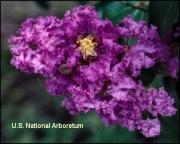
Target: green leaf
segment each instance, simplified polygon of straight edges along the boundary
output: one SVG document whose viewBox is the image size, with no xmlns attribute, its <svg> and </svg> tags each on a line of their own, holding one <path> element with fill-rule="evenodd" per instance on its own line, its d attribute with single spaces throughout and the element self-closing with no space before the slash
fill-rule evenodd
<svg viewBox="0 0 180 144">
<path fill-rule="evenodd" d="M 143 83 L 145 86 L 149 85 L 153 80 L 155 76 L 155 73 L 153 68 L 145 69 L 144 67 L 141 71 L 141 76 L 140 74 L 139 78 Z"/>
<path fill-rule="evenodd" d="M 106 19 L 106 18 L 110 20 L 114 23 L 117 23 L 126 16 L 129 15 L 130 15 L 136 20 L 146 20 L 148 19 L 148 15 L 145 11 L 144 9 L 136 7 L 131 3 L 129 2 L 125 3 L 117 1 L 114 1 L 110 2 L 101 2 L 97 3 L 96 7 L 95 5 L 97 12 L 98 10 L 99 15 L 104 19 Z M 138 3 L 137 1 L 136 3 Z"/>
<path fill-rule="evenodd" d="M 168 76 L 164 77 L 163 78 L 163 84 L 165 88 L 165 89 L 168 93 L 168 94 L 174 98 L 175 100 L 176 105 L 179 106 L 179 100 L 178 96 L 176 92 L 175 84 L 175 80 Z"/>
<path fill-rule="evenodd" d="M 76 1 L 81 5 L 85 5 L 89 3 L 89 1 L 87 0 L 83 0 L 81 1 Z"/>
<path fill-rule="evenodd" d="M 163 86 L 162 76 L 156 76 L 152 82 L 151 81 L 150 86 L 157 88 L 159 88 Z"/>
<path fill-rule="evenodd" d="M 150 23 L 154 24 L 154 25 L 158 26 L 158 30 L 160 34 L 160 35 L 164 35 L 173 25 L 174 24 L 178 22 L 179 16 L 179 5 L 180 3 L 177 1 L 151 1 L 150 4 L 149 11 L 149 15 Z"/>
<path fill-rule="evenodd" d="M 178 143 L 180 142 L 179 139 L 179 118 L 178 120 L 179 111 L 176 112 L 178 113 L 174 116 L 170 117 L 163 117 L 160 119 L 161 123 L 161 131 L 160 135 L 159 135 L 157 140 L 154 142 L 159 143 Z"/>
<path fill-rule="evenodd" d="M 42 1 L 38 0 L 35 0 L 36 3 L 42 8 L 46 10 L 47 9 L 49 9 L 49 4 L 47 0 Z"/>
</svg>

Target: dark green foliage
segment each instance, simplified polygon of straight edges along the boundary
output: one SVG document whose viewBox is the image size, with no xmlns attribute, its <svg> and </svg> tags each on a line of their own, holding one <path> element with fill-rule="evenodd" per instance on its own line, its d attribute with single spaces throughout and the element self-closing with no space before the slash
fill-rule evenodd
<svg viewBox="0 0 180 144">
<path fill-rule="evenodd" d="M 128 15 L 130 15 L 136 20 L 148 20 L 147 8 L 141 8 L 140 6 L 138 9 L 135 5 L 134 7 L 134 3 L 130 1 L 128 2 L 115 1 L 109 2 L 111 1 L 103 2 L 104 1 L 97 3 L 96 6 L 97 11 L 98 11 L 102 18 L 106 19 L 106 18 L 110 20 L 115 23 L 117 23 L 123 18 Z M 136 2 L 136 4 L 138 3 L 140 2 Z"/>
<path fill-rule="evenodd" d="M 42 8 L 45 9 L 49 9 L 49 5 L 47 0 L 41 1 L 42 0 L 38 0 L 34 1 Z"/>
<path fill-rule="evenodd" d="M 150 4 L 149 15 L 150 19 L 150 23 L 151 23 L 157 26 L 160 34 L 163 36 L 166 33 L 171 29 L 173 25 L 179 21 L 179 8 L 180 2 L 178 1 L 151 1 Z"/>
</svg>

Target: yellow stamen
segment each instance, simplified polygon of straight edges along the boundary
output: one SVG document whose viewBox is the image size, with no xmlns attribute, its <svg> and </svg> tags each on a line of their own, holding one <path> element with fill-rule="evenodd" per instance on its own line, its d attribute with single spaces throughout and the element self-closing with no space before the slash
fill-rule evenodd
<svg viewBox="0 0 180 144">
<path fill-rule="evenodd" d="M 97 54 L 94 50 L 97 44 L 97 43 L 92 40 L 94 39 L 91 35 L 87 35 L 89 36 L 83 38 L 81 37 L 78 38 L 77 43 L 78 44 L 79 44 L 78 50 L 80 51 L 84 59 L 87 59 L 88 56 L 97 56 Z"/>
</svg>

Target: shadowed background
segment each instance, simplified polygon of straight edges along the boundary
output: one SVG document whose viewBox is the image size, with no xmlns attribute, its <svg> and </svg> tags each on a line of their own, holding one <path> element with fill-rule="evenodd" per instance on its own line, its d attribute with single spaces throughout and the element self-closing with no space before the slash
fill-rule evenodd
<svg viewBox="0 0 180 144">
<path fill-rule="evenodd" d="M 68 10 L 77 5 L 89 3 L 95 6 L 98 13 L 103 19 L 107 18 L 116 23 L 125 16 L 129 14 L 136 20 L 144 20 L 149 21 L 159 26 L 159 32 L 161 35 L 175 23 L 177 22 L 175 15 L 179 15 L 178 11 L 179 7 L 177 7 L 178 2 L 162 2 L 150 3 L 147 1 L 142 2 L 136 1 L 123 1 L 119 2 L 115 1 L 107 2 L 90 1 L 92 2 L 84 1 L 80 2 L 72 1 L 46 1 L 42 2 L 38 1 L 5 1 L 1 3 L 1 114 L 1 142 L 17 143 L 24 142 L 22 143 L 31 142 L 40 142 L 44 143 L 49 142 L 55 143 L 60 142 L 121 142 L 126 143 L 130 142 L 137 143 L 164 142 L 179 143 L 179 117 L 178 119 L 179 109 L 176 115 L 170 118 L 160 118 L 162 126 L 161 127 L 161 135 L 151 139 L 146 139 L 137 132 L 130 132 L 119 125 L 110 126 L 106 128 L 95 113 L 81 114 L 77 116 L 73 116 L 69 115 L 67 110 L 60 106 L 60 103 L 63 97 L 57 96 L 52 96 L 47 93 L 42 80 L 35 75 L 27 75 L 15 69 L 10 63 L 11 56 L 8 47 L 7 39 L 10 34 L 15 34 L 20 25 L 26 17 L 32 17 L 52 15 L 62 18 L 66 10 Z M 145 84 L 156 87 L 164 86 L 171 96 L 175 98 L 176 102 L 176 107 L 179 108 L 177 88 L 178 82 L 168 77 L 155 77 L 153 71 L 150 70 L 146 71 L 142 71 L 141 79 Z M 84 129 L 12 129 L 11 124 L 16 122 L 47 123 L 80 123 L 84 124 Z M 164 23 L 162 28 L 162 23 Z"/>
</svg>

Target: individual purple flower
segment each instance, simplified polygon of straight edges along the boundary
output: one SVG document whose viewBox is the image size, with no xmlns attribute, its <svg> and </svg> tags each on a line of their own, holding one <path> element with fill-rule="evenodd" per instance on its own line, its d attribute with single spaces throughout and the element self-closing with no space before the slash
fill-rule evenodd
<svg viewBox="0 0 180 144">
<path fill-rule="evenodd" d="M 55 77 L 47 78 L 45 81 L 46 90 L 53 95 L 61 95 L 66 96 L 64 95 L 69 95 L 69 92 L 67 90 L 67 85 L 68 87 L 71 83 L 72 84 L 71 78 L 67 76 L 57 76 Z"/>
<path fill-rule="evenodd" d="M 122 48 L 121 46 L 117 44 L 118 35 L 115 28 L 111 22 L 107 20 L 101 20 L 95 11 L 94 7 L 88 6 L 78 6 L 80 7 L 76 7 L 71 11 L 66 12 L 65 16 L 62 20 L 62 26 L 61 28 L 64 32 L 64 37 L 63 37 L 66 42 L 66 55 L 67 55 L 66 59 L 66 63 L 68 67 L 74 67 L 80 64 L 82 65 L 84 63 L 90 62 L 97 59 L 102 56 L 111 57 L 115 55 L 116 51 L 120 51 Z"/>
<path fill-rule="evenodd" d="M 29 18 L 24 21 L 21 26 L 17 33 L 17 36 L 14 35 L 10 36 L 9 40 L 10 46 L 10 50 L 12 54 L 11 64 L 15 66 L 18 70 L 19 69 L 24 72 L 31 74 L 31 73 L 40 74 L 44 76 L 49 76 L 53 74 L 53 71 L 56 65 L 57 64 L 63 59 L 62 55 L 58 55 L 59 51 L 63 51 L 59 45 L 62 41 L 61 40 L 58 36 L 59 33 L 61 33 L 60 29 L 61 21 L 57 18 L 53 16 L 46 16 L 48 17 Z"/>
<path fill-rule="evenodd" d="M 120 36 L 127 39 L 131 38 L 135 38 L 137 40 L 136 44 L 127 47 L 126 49 L 126 53 L 121 62 L 120 62 L 122 66 L 126 66 L 125 67 L 124 71 L 128 71 L 129 72 L 131 76 L 136 77 L 140 75 L 142 67 L 143 68 L 149 68 L 158 63 L 164 64 L 169 66 L 173 69 L 172 70 L 168 69 L 168 74 L 169 72 L 170 76 L 175 77 L 177 76 L 178 66 L 177 67 L 178 60 L 172 60 L 176 63 L 172 66 L 171 52 L 169 47 L 166 43 L 161 40 L 156 30 L 156 27 L 152 25 L 149 28 L 146 23 L 147 22 L 141 21 L 137 22 L 133 20 L 129 15 L 128 17 L 126 17 L 122 20 L 117 28 Z"/>
<path fill-rule="evenodd" d="M 97 101 L 96 104 L 96 111 L 99 116 L 104 123 L 104 124 L 108 126 L 116 123 L 117 119 L 117 117 L 114 112 L 114 108 L 117 104 L 118 101 L 115 99 L 110 99 L 112 100 L 107 100 Z"/>
<path fill-rule="evenodd" d="M 151 25 L 150 28 L 148 26 L 145 21 L 140 21 L 138 22 L 133 20 L 131 16 L 127 16 L 121 20 L 119 24 L 118 31 L 119 31 L 119 35 L 123 37 L 125 36 L 126 37 L 134 37 L 138 39 L 138 41 L 142 42 L 147 41 L 153 41 L 151 40 L 159 41 L 160 39 L 160 38 L 156 30 L 157 28 L 155 26 Z"/>
<path fill-rule="evenodd" d="M 142 134 L 148 138 L 148 137 L 152 137 L 156 136 L 160 134 L 160 123 L 158 119 L 148 119 L 140 121 L 138 129 L 140 130 Z"/>
<path fill-rule="evenodd" d="M 131 100 L 131 98 L 129 94 L 136 88 L 136 84 L 133 79 L 130 79 L 132 78 L 124 75 L 114 76 L 114 75 L 110 78 L 111 80 L 111 82 L 108 87 L 107 92 L 107 93 L 113 97 L 118 100 L 127 101 Z"/>
<path fill-rule="evenodd" d="M 142 67 L 143 68 L 148 68 L 152 67 L 155 63 L 156 58 L 155 55 L 157 51 L 154 46 L 155 45 L 151 44 L 147 43 L 147 44 L 142 43 L 138 43 L 134 45 L 127 51 L 127 52 L 120 63 L 124 66 L 124 70 L 122 71 L 128 72 L 131 76 L 136 77 L 140 75 Z"/>
<path fill-rule="evenodd" d="M 166 91 L 165 92 L 164 88 L 161 88 L 158 90 L 154 88 L 150 88 L 152 89 L 148 89 L 144 94 L 145 97 L 143 99 L 146 101 L 142 102 L 146 105 L 145 107 L 146 111 L 149 111 L 153 116 L 157 116 L 157 114 L 159 114 L 163 116 L 171 116 L 175 114 L 176 113 L 176 109 L 172 106 L 174 103 L 174 99 L 169 96 L 168 95 Z"/>
<path fill-rule="evenodd" d="M 100 19 L 96 12 L 94 8 L 90 6 L 81 6 L 73 8 L 71 11 L 67 11 L 62 19 L 61 31 L 64 31 L 60 34 L 61 40 L 65 42 L 60 44 L 61 49 L 63 49 L 62 53 L 59 53 L 64 59 L 59 63 L 57 69 L 63 65 L 64 66 L 72 70 L 71 80 L 79 85 L 82 85 L 82 82 L 94 83 L 100 89 L 103 85 L 107 78 L 107 74 L 108 74 L 110 70 L 110 66 L 111 62 L 115 61 L 115 57 L 117 54 L 117 52 L 121 53 L 123 48 L 117 43 L 118 35 L 116 29 L 110 21 Z M 62 72 L 57 72 L 53 77 L 60 77 L 64 75 Z M 56 82 L 57 86 L 54 87 L 61 87 L 60 83 Z M 58 78 L 53 78 L 53 79 L 58 81 Z M 52 87 L 52 93 L 54 94 L 53 89 Z M 50 78 L 47 80 L 51 82 Z M 47 89 L 50 91 L 50 88 Z M 68 76 L 68 74 L 64 74 Z M 55 93 L 58 95 L 59 93 Z"/>
</svg>

